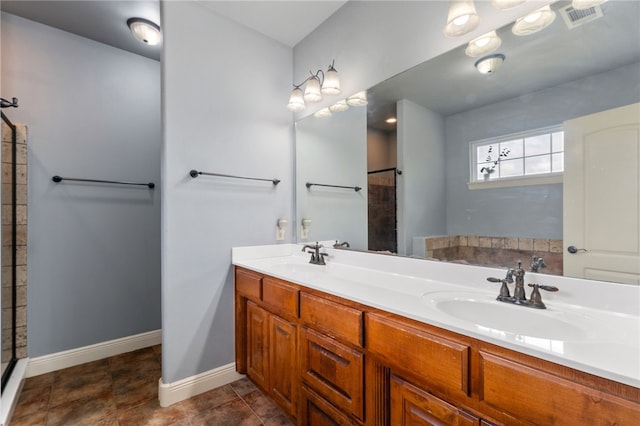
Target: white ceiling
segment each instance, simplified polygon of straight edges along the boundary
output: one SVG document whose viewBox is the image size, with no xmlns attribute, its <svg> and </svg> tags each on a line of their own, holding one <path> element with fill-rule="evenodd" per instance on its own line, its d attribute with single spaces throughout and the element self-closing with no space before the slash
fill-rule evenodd
<svg viewBox="0 0 640 426">
<path fill-rule="evenodd" d="M 57 0 L 40 1 L 30 0 L 1 0 L 0 7 L 2 11 L 19 16 L 156 60 L 160 59 L 161 46 L 147 46 L 133 39 L 126 24 L 127 19 L 131 17 L 141 17 L 160 24 L 159 0 L 91 0 L 79 1 Z M 347 1 L 321 0 L 270 1 L 265 0 L 243 1 L 221 1 L 197 0 L 205 7 L 238 23 L 261 33 L 289 47 L 293 47 L 316 28 L 337 10 L 344 5 Z"/>
</svg>

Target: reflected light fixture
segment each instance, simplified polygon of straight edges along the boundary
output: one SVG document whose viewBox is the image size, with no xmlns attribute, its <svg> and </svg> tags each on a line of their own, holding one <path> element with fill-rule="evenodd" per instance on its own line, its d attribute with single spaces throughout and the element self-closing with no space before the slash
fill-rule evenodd
<svg viewBox="0 0 640 426">
<path fill-rule="evenodd" d="M 314 75 L 310 70 L 310 76 L 299 85 L 295 85 L 286 108 L 294 112 L 300 112 L 306 108 L 305 102 L 314 103 L 320 102 L 323 98 L 323 94 L 332 96 L 340 94 L 340 84 L 338 75 L 333 62 L 328 68 L 326 75 L 322 70 L 318 70 Z M 306 85 L 303 92 L 302 85 Z"/>
<path fill-rule="evenodd" d="M 499 68 L 500 68 L 506 57 L 502 54 L 493 54 L 480 58 L 477 62 L 476 60 L 475 66 L 480 73 L 485 74 L 491 74 L 495 72 Z"/>
<path fill-rule="evenodd" d="M 349 105 L 347 104 L 346 100 L 341 100 L 328 107 L 329 111 L 334 112 L 341 112 L 345 111 L 349 109 Z"/>
<path fill-rule="evenodd" d="M 527 0 L 492 0 L 492 5 L 496 8 L 501 10 L 505 10 L 513 8 L 522 4 Z"/>
<path fill-rule="evenodd" d="M 530 13 L 524 17 L 518 18 L 512 28 L 513 34 L 520 36 L 529 35 L 537 32 L 549 26 L 556 18 L 556 13 L 547 5 Z"/>
<path fill-rule="evenodd" d="M 608 0 L 573 0 L 572 3 L 572 7 L 577 10 L 589 9 L 589 8 L 593 7 L 598 6 L 606 2 Z"/>
<path fill-rule="evenodd" d="M 397 118 L 393 117 L 391 117 L 385 120 L 385 122 L 389 124 L 392 124 L 397 123 Z"/>
<path fill-rule="evenodd" d="M 134 37 L 141 42 L 150 45 L 156 45 L 160 43 L 161 37 L 160 27 L 153 22 L 142 18 L 131 18 L 127 20 L 127 24 Z"/>
<path fill-rule="evenodd" d="M 314 117 L 319 118 L 327 118 L 332 116 L 332 113 L 329 108 L 323 108 L 314 113 Z"/>
<path fill-rule="evenodd" d="M 470 41 L 465 51 L 465 55 L 472 57 L 479 57 L 487 54 L 497 49 L 502 43 L 501 39 L 497 36 L 496 31 L 492 31 Z"/>
<path fill-rule="evenodd" d="M 367 96 L 366 91 L 360 91 L 353 95 L 348 97 L 346 101 L 349 106 L 366 106 L 368 102 L 367 100 Z"/>
<path fill-rule="evenodd" d="M 443 31 L 445 36 L 450 37 L 455 37 L 463 35 L 475 29 L 479 24 L 480 19 L 478 14 L 477 14 L 473 0 L 451 0 L 448 14 L 447 23 Z"/>
</svg>

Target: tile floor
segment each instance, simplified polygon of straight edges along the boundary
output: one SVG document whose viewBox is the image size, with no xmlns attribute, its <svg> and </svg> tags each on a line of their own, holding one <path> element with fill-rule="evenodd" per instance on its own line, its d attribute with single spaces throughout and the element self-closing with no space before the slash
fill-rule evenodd
<svg viewBox="0 0 640 426">
<path fill-rule="evenodd" d="M 158 380 L 161 376 L 160 359 L 161 346 L 155 346 L 27 379 L 9 426 L 152 426 L 187 426 L 292 425 L 296 424 L 246 378 L 164 408 L 160 408 L 157 396 Z"/>
</svg>

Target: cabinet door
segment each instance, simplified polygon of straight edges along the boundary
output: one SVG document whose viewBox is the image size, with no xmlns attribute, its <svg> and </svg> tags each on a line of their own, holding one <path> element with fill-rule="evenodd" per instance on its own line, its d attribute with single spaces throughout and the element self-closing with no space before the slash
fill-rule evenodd
<svg viewBox="0 0 640 426">
<path fill-rule="evenodd" d="M 269 363 L 270 369 L 270 388 L 272 397 L 292 416 L 296 416 L 297 355 L 297 329 L 296 324 L 292 323 L 271 314 L 270 319 Z"/>
<path fill-rule="evenodd" d="M 269 336 L 269 316 L 268 312 L 247 300 L 247 374 L 254 382 L 265 390 L 269 389 L 269 346 L 268 342 Z"/>
<path fill-rule="evenodd" d="M 391 425 L 396 426 L 403 426 L 407 425 L 418 426 L 426 425 L 441 426 L 479 426 L 479 419 L 471 415 L 460 410 L 454 406 L 424 391 L 396 376 L 392 374 L 391 379 L 391 405 L 390 409 Z"/>
<path fill-rule="evenodd" d="M 300 413 L 298 417 L 298 425 L 311 426 L 353 426 L 359 424 L 352 420 L 310 389 L 303 385 L 301 389 L 301 406 Z"/>
<path fill-rule="evenodd" d="M 301 375 L 303 380 L 312 388 L 325 398 L 336 406 L 362 420 L 364 412 L 363 392 L 364 382 L 364 357 L 362 353 L 310 329 L 303 327 L 301 331 Z"/>
</svg>

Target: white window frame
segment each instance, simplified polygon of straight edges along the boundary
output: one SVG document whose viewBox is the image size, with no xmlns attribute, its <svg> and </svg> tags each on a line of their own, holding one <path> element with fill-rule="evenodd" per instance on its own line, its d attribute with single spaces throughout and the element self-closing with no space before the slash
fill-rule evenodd
<svg viewBox="0 0 640 426">
<path fill-rule="evenodd" d="M 563 182 L 563 172 L 557 172 L 513 177 L 509 177 L 486 180 L 476 180 L 477 173 L 476 168 L 478 163 L 477 158 L 477 147 L 480 145 L 497 144 L 517 139 L 560 132 L 564 132 L 564 128 L 561 124 L 553 126 L 526 131 L 497 137 L 474 141 L 469 143 L 469 175 L 470 179 L 467 185 L 469 190 L 522 186 L 561 183 Z"/>
</svg>

